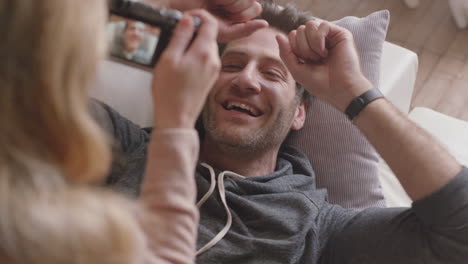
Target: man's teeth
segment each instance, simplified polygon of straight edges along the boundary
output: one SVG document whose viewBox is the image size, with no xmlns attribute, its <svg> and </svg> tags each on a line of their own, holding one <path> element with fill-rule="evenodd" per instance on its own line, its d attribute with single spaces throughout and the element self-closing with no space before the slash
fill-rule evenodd
<svg viewBox="0 0 468 264">
<path fill-rule="evenodd" d="M 259 113 L 253 108 L 249 106 L 242 103 L 234 102 L 229 102 L 227 105 L 227 110 L 232 110 L 234 107 L 239 108 L 248 112 L 252 115 L 254 116 L 258 116 Z"/>
</svg>

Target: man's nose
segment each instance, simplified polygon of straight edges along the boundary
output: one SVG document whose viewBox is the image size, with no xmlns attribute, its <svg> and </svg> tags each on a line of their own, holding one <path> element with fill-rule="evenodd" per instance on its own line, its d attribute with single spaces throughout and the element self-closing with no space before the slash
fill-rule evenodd
<svg viewBox="0 0 468 264">
<path fill-rule="evenodd" d="M 256 65 L 250 64 L 246 66 L 245 66 L 239 74 L 236 81 L 238 86 L 242 91 L 246 91 L 252 93 L 258 93 L 261 91 L 260 78 L 259 73 L 255 66 Z"/>
</svg>

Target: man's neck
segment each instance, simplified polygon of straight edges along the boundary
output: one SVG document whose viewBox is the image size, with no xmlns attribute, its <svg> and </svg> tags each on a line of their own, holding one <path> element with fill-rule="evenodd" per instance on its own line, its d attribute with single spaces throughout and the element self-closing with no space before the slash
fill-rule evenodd
<svg viewBox="0 0 468 264">
<path fill-rule="evenodd" d="M 233 147 L 225 146 L 220 146 L 208 140 L 203 140 L 201 145 L 200 158 L 203 161 L 220 170 L 226 170 L 234 172 L 244 176 L 260 176 L 272 173 L 276 167 L 277 156 L 279 151 L 279 147 L 265 151 L 262 153 L 243 152 Z"/>
<path fill-rule="evenodd" d="M 126 55 L 132 55 L 136 53 L 138 49 L 138 46 L 130 45 L 126 45 L 124 42 L 122 49 L 123 47 L 123 53 Z"/>
</svg>

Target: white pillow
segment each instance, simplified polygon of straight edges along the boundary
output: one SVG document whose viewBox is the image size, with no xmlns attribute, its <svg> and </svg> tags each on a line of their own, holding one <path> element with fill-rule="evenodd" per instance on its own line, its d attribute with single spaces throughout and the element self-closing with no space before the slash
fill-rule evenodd
<svg viewBox="0 0 468 264">
<path fill-rule="evenodd" d="M 417 107 L 409 113 L 409 118 L 432 135 L 437 140 L 462 164 L 468 167 L 468 137 L 468 122 L 464 121 L 448 116 L 427 108 Z M 389 207 L 407 207 L 411 205 L 412 201 L 406 193 L 396 177 L 386 163 L 382 160 L 381 165 L 381 179 L 385 196 Z"/>
</svg>

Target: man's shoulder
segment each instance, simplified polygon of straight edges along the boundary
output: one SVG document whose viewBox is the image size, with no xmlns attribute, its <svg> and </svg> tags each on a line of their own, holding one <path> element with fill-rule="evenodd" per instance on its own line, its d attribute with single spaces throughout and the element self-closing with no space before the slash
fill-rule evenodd
<svg viewBox="0 0 468 264">
<path fill-rule="evenodd" d="M 124 193 L 132 195 L 138 195 L 143 178 L 146 161 L 146 153 L 150 135 L 150 131 L 142 128 L 118 113 L 118 112 L 111 107 L 93 98 L 90 102 L 90 112 L 96 121 L 108 134 L 111 138 L 112 145 L 113 159 L 109 174 L 106 178 L 106 185 L 110 186 Z"/>
</svg>

